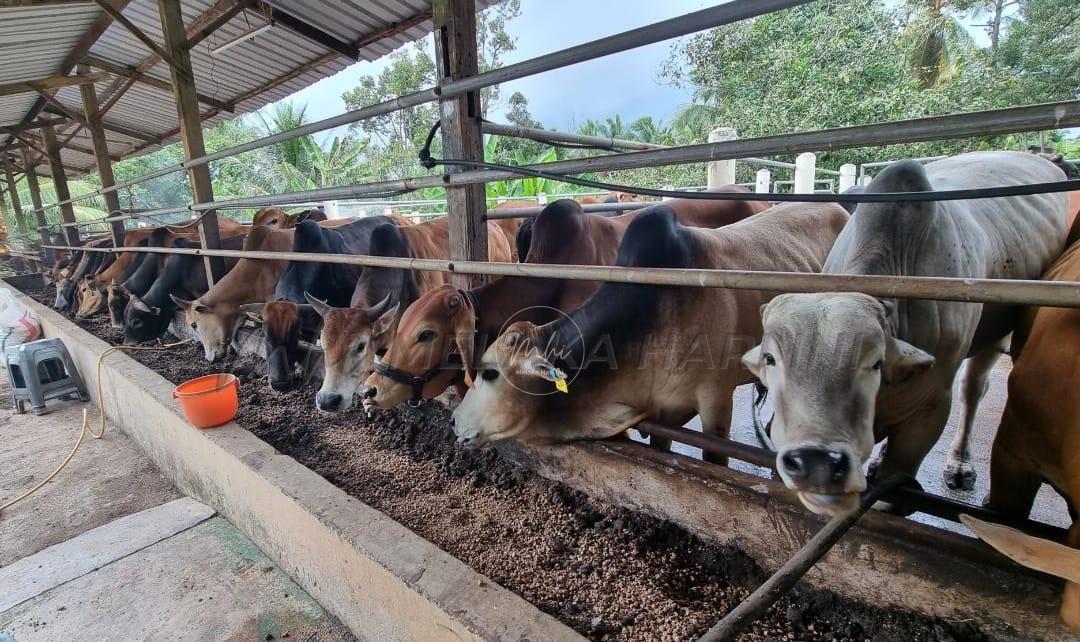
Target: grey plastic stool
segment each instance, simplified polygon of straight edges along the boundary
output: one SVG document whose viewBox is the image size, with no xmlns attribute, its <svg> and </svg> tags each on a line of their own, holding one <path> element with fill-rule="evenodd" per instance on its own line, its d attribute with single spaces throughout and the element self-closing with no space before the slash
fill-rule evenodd
<svg viewBox="0 0 1080 642">
<path fill-rule="evenodd" d="M 54 338 L 33 341 L 5 349 L 5 357 L 14 408 L 19 413 L 25 413 L 25 403 L 28 399 L 37 415 L 46 413 L 45 401 L 76 392 L 80 400 L 85 402 L 90 400 L 85 384 L 62 341 Z"/>
</svg>

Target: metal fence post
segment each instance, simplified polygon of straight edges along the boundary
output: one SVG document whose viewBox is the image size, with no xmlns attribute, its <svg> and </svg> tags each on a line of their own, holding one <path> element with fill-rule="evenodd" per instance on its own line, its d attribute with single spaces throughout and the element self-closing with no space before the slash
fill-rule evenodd
<svg viewBox="0 0 1080 642">
<path fill-rule="evenodd" d="M 795 162 L 793 193 L 814 193 L 814 188 L 816 175 L 816 156 L 811 152 L 805 152 L 798 155 Z"/>
<path fill-rule="evenodd" d="M 849 163 L 841 166 L 839 170 L 840 173 L 838 187 L 838 192 L 842 193 L 855 186 L 857 179 L 857 169 L 855 165 Z"/>
<path fill-rule="evenodd" d="M 755 192 L 760 193 L 769 193 L 771 188 L 772 177 L 770 169 L 763 168 L 756 171 Z"/>
</svg>

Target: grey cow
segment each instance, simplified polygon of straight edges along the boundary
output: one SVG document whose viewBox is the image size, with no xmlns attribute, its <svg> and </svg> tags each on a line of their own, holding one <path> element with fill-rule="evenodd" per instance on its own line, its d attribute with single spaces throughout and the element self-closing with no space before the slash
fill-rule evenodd
<svg viewBox="0 0 1080 642">
<path fill-rule="evenodd" d="M 875 443 L 889 439 L 877 474 L 914 473 L 941 434 L 950 414 L 954 378 L 962 361 L 969 359 L 962 386 L 966 414 L 944 471 L 950 487 L 968 486 L 975 480 L 967 449 L 968 435 L 990 371 L 1015 323 L 1017 310 L 1007 306 L 927 300 L 880 299 L 857 293 L 782 294 L 763 308 L 763 341 L 744 356 L 744 364 L 762 380 L 774 402 L 773 434 L 780 476 L 812 512 L 837 515 L 853 508 L 867 481 L 862 469 Z M 845 274 L 1036 279 L 1065 248 L 1067 195 L 1060 193 L 990 199 L 892 204 L 860 204 L 827 259 L 824 273 Z M 1030 154 L 1009 152 L 976 152 L 925 165 L 906 160 L 888 166 L 867 186 L 867 193 L 947 190 L 1060 181 L 1065 177 L 1051 162 Z"/>
</svg>

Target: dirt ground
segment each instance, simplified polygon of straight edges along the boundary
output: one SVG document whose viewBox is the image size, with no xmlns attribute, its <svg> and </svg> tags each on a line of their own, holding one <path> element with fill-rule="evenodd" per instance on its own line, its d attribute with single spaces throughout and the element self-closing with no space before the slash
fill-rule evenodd
<svg viewBox="0 0 1080 642">
<path fill-rule="evenodd" d="M 237 421 L 283 453 L 293 457 L 347 492 L 380 510 L 590 638 L 598 640 L 684 640 L 698 637 L 765 579 L 762 570 L 738 550 L 702 540 L 672 524 L 612 506 L 542 478 L 503 459 L 496 450 L 465 451 L 455 444 L 444 409 L 432 406 L 424 413 L 401 409 L 367 420 L 360 410 L 332 417 L 316 412 L 313 387 L 280 394 L 268 387 L 262 362 L 254 357 L 212 365 L 205 361 L 194 343 L 165 353 L 132 353 L 139 360 L 175 383 L 214 371 L 229 371 L 241 378 L 241 409 Z M 987 638 L 969 623 L 943 621 L 871 607 L 802 586 L 776 605 L 740 640 L 928 640 L 983 640 Z M 121 339 L 102 316 L 79 324 L 110 342 Z M 30 294 L 49 304 L 51 292 Z"/>
</svg>

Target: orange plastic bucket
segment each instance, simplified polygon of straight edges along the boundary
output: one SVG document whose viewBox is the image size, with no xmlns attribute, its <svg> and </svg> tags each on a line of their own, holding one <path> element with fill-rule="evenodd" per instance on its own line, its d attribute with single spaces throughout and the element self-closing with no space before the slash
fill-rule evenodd
<svg viewBox="0 0 1080 642">
<path fill-rule="evenodd" d="M 239 382 L 234 375 L 226 373 L 206 375 L 177 385 L 172 396 L 178 400 L 188 421 L 198 428 L 208 428 L 222 425 L 234 419 L 238 411 L 238 394 Z"/>
</svg>

